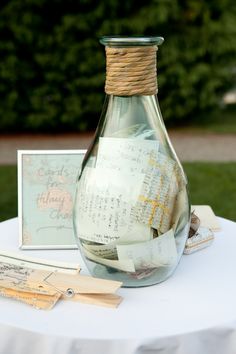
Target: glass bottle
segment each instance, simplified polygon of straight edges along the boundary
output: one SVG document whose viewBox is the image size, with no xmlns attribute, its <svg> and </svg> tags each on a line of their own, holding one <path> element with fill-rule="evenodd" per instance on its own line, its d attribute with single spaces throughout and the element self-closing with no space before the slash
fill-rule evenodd
<svg viewBox="0 0 236 354">
<path fill-rule="evenodd" d="M 106 46 L 107 61 L 106 96 L 100 120 L 92 143 L 86 154 L 78 179 L 74 210 L 74 225 L 76 240 L 87 267 L 93 276 L 120 281 L 127 287 L 136 287 L 152 285 L 165 280 L 173 273 L 182 255 L 189 230 L 190 212 L 187 189 L 187 181 L 181 165 L 171 144 L 161 114 L 157 97 L 156 68 L 156 54 L 157 46 L 163 43 L 163 37 L 102 37 L 100 42 Z"/>
</svg>

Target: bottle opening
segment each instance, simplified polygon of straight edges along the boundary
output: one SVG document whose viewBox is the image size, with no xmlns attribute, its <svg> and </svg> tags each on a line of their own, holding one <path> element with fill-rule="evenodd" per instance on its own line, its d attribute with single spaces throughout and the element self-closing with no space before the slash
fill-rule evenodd
<svg viewBox="0 0 236 354">
<path fill-rule="evenodd" d="M 164 42 L 164 38 L 163 37 L 155 36 L 131 36 L 133 37 L 125 36 L 104 36 L 100 38 L 100 43 L 106 46 L 111 47 L 122 47 L 143 46 L 150 46 L 155 45 L 159 46 L 160 45 Z"/>
</svg>

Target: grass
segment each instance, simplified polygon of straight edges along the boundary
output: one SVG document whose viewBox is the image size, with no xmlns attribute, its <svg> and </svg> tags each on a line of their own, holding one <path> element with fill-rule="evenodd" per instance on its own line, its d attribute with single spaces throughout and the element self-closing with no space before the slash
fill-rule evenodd
<svg viewBox="0 0 236 354">
<path fill-rule="evenodd" d="M 236 177 L 236 163 L 184 163 L 184 168 L 189 180 L 189 187 L 191 202 L 191 204 L 206 204 L 211 206 L 216 214 L 217 215 L 236 221 L 236 189 L 235 185 Z M 17 216 L 17 171 L 15 166 L 0 166 L 0 221 L 2 221 Z"/>
<path fill-rule="evenodd" d="M 236 177 L 236 163 L 208 163 L 199 162 L 195 163 L 184 163 L 184 168 L 188 178 L 191 204 L 206 204 L 212 207 L 216 215 L 224 217 L 234 221 L 236 221 L 236 189 L 235 185 Z"/>
<path fill-rule="evenodd" d="M 196 132 L 205 134 L 206 133 L 234 134 L 236 134 L 236 105 L 233 105 L 221 108 L 220 107 L 214 112 L 198 117 L 196 117 L 188 124 L 186 120 L 183 126 L 179 126 L 177 125 L 172 128 L 187 131 Z"/>
<path fill-rule="evenodd" d="M 16 166 L 0 166 L 0 221 L 1 221 L 17 216 L 17 170 Z"/>
</svg>

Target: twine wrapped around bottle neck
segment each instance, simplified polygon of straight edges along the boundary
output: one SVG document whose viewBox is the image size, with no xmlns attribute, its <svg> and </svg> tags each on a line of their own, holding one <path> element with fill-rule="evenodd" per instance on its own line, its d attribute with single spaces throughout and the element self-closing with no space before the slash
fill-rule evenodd
<svg viewBox="0 0 236 354">
<path fill-rule="evenodd" d="M 124 96 L 141 95 L 153 95 L 157 93 L 156 60 L 157 46 L 140 46 L 138 47 L 130 47 L 122 48 L 106 47 L 106 77 L 105 92 L 110 95 Z"/>
</svg>

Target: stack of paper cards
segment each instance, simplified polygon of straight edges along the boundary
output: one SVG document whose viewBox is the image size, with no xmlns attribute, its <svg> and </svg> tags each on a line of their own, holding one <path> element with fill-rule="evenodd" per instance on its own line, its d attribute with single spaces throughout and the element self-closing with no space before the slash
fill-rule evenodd
<svg viewBox="0 0 236 354">
<path fill-rule="evenodd" d="M 191 217 L 191 225 L 190 230 L 189 237 L 186 243 L 184 251 L 185 254 L 190 254 L 211 245 L 214 239 L 214 235 L 213 231 L 215 232 L 220 230 L 220 226 L 218 221 L 211 207 L 206 205 L 193 205 L 191 208 L 192 212 Z"/>
</svg>

